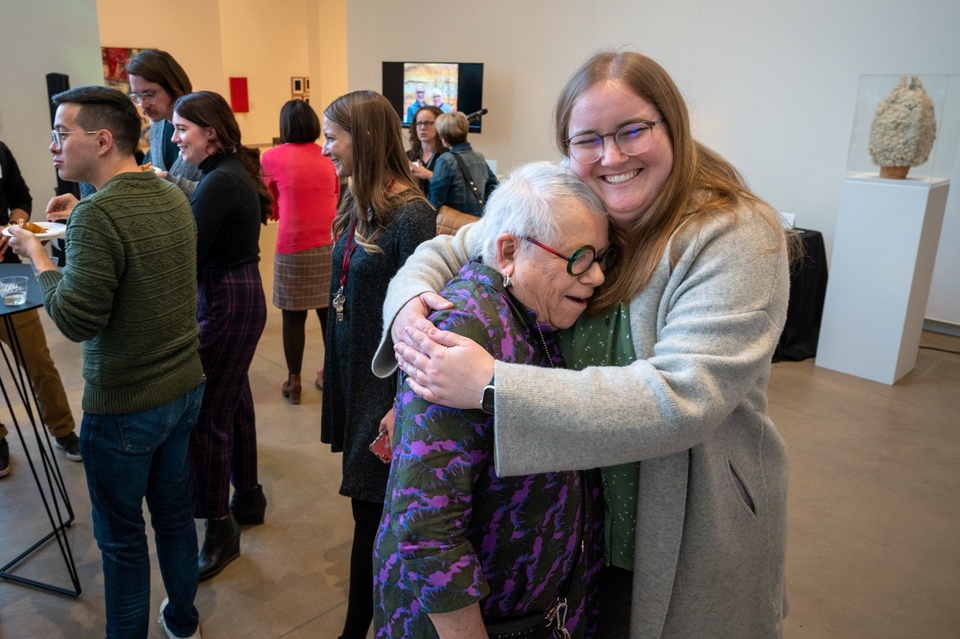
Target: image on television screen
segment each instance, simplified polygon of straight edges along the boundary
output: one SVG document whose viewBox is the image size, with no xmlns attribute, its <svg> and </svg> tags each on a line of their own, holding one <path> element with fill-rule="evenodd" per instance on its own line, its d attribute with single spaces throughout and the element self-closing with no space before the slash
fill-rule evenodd
<svg viewBox="0 0 960 639">
<path fill-rule="evenodd" d="M 455 63 L 425 63 L 405 62 L 403 72 L 403 96 L 404 112 L 403 123 L 409 125 L 420 108 L 424 106 L 434 106 L 446 114 L 458 110 L 459 65 Z"/>
<path fill-rule="evenodd" d="M 460 111 L 468 116 L 482 110 L 483 63 L 413 62 L 402 62 L 383 62 L 383 94 L 393 105 L 400 117 L 403 127 L 409 127 L 417 111 L 424 106 L 434 106 L 446 113 Z M 482 120 L 478 117 L 470 122 L 470 132 L 480 132 Z"/>
</svg>

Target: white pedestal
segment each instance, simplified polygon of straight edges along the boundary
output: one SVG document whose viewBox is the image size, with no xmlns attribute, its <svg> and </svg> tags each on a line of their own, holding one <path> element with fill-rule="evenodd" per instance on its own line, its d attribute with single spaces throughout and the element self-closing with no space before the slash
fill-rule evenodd
<svg viewBox="0 0 960 639">
<path fill-rule="evenodd" d="M 848 178 L 843 188 L 816 359 L 816 365 L 892 385 L 915 366 L 949 186 L 949 180 L 920 181 L 871 178 Z"/>
</svg>

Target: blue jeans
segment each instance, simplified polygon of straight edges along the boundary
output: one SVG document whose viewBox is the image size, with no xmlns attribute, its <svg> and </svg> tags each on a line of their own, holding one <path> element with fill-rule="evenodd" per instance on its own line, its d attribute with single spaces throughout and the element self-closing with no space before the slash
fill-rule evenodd
<svg viewBox="0 0 960 639">
<path fill-rule="evenodd" d="M 159 566 L 169 601 L 165 614 L 166 626 L 176 635 L 189 636 L 197 630 L 199 616 L 194 604 L 198 581 L 198 549 L 188 475 L 187 450 L 190 434 L 196 422 L 204 387 L 203 383 L 166 405 L 136 413 L 120 414 L 84 414 L 80 436 L 80 443 L 93 512 L 94 534 L 102 554 L 106 608 L 106 633 L 108 638 L 146 638 L 150 621 L 150 561 L 141 502 L 146 498 L 155 534 Z"/>
</svg>

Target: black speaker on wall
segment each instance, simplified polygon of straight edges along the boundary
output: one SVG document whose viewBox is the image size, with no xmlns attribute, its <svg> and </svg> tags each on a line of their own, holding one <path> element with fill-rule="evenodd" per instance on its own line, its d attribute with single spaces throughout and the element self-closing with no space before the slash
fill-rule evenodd
<svg viewBox="0 0 960 639">
<path fill-rule="evenodd" d="M 58 73 L 48 73 L 46 77 L 51 128 L 53 127 L 56 109 L 51 100 L 53 96 L 70 88 L 69 78 L 66 74 Z M 71 193 L 80 198 L 80 193 L 79 184 L 63 180 L 57 174 L 57 194 L 60 195 L 67 193 Z"/>
<path fill-rule="evenodd" d="M 54 122 L 56 109 L 51 100 L 53 96 L 69 89 L 69 78 L 66 74 L 58 73 L 48 73 L 46 78 L 51 129 Z M 71 192 L 75 197 L 80 198 L 80 189 L 78 183 L 62 180 L 57 172 L 56 176 L 57 182 L 56 194 L 61 195 Z M 61 268 L 65 264 L 64 240 L 60 239 L 55 242 L 52 250 L 53 258 Z"/>
</svg>

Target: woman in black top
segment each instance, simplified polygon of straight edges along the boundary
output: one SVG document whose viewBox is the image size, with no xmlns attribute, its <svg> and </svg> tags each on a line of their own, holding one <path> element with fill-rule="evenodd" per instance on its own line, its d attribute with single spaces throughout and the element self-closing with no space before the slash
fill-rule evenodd
<svg viewBox="0 0 960 639">
<path fill-rule="evenodd" d="M 435 235 L 436 214 L 417 187 L 404 152 L 399 116 L 385 97 L 373 91 L 357 91 L 338 98 L 324 111 L 324 154 L 332 160 L 340 179 L 352 178 L 334 221 L 333 271 L 327 324 L 321 438 L 335 452 L 343 452 L 343 475 L 340 493 L 350 498 L 355 522 L 347 616 L 341 639 L 365 639 L 373 616 L 373 544 L 383 508 L 389 466 L 373 455 L 368 448 L 381 430 L 392 430 L 396 375 L 381 379 L 374 376 L 370 367 L 382 328 L 382 308 L 389 281 L 419 244 Z"/>
<path fill-rule="evenodd" d="M 201 92 L 182 96 L 174 106 L 174 138 L 184 159 L 198 165 L 203 175 L 190 201 L 198 229 L 198 319 L 200 327 L 199 350 L 207 381 L 198 422 L 192 434 L 190 450 L 195 517 L 207 519 L 206 537 L 199 558 L 199 580 L 213 577 L 239 555 L 240 524 L 262 524 L 266 501 L 258 481 L 255 418 L 248 371 L 266 321 L 266 305 L 258 267 L 260 224 L 265 224 L 270 211 L 270 195 L 263 181 L 258 152 L 241 144 L 239 127 L 226 101 L 217 93 Z M 236 490 L 228 505 L 231 476 Z"/>
</svg>

